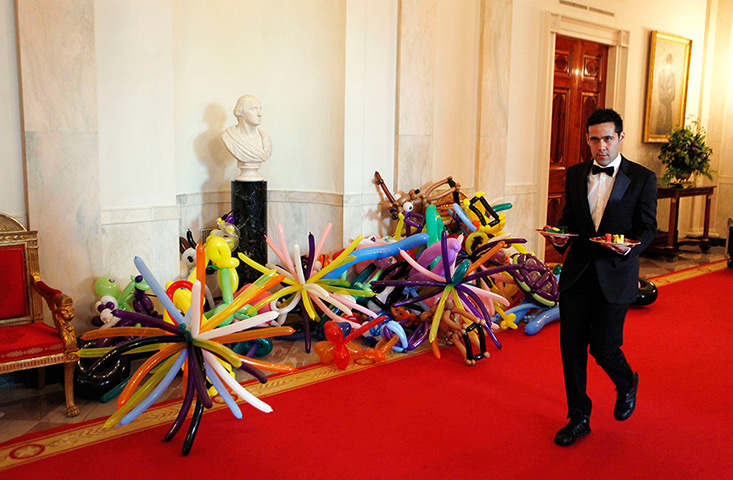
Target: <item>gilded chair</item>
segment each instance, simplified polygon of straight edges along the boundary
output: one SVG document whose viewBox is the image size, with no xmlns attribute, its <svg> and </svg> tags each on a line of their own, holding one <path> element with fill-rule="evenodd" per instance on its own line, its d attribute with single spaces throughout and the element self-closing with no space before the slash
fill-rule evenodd
<svg viewBox="0 0 733 480">
<path fill-rule="evenodd" d="M 79 358 L 75 332 L 72 323 L 74 316 L 73 299 L 41 281 L 39 265 L 37 231 L 27 231 L 18 221 L 0 212 L 0 373 L 4 373 L 34 368 L 39 368 L 39 387 L 43 387 L 46 366 L 64 363 L 64 382 L 67 416 L 76 416 L 79 412 L 74 400 L 74 371 Z M 54 328 L 43 322 L 43 299 L 47 304 L 54 322 Z"/>
</svg>

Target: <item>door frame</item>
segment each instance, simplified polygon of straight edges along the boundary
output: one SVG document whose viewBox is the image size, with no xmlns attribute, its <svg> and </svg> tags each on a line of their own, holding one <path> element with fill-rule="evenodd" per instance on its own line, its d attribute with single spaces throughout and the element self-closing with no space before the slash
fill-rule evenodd
<svg viewBox="0 0 733 480">
<path fill-rule="evenodd" d="M 608 45 L 607 75 L 605 105 L 615 109 L 623 118 L 626 104 L 626 79 L 628 70 L 629 44 L 630 31 L 554 13 L 547 11 L 544 28 L 545 48 L 541 65 L 544 65 L 543 76 L 544 93 L 540 110 L 540 136 L 538 158 L 542 160 L 537 162 L 539 170 L 538 181 L 539 183 L 537 205 L 541 206 L 538 210 L 537 226 L 546 224 L 549 174 L 549 162 L 551 135 L 553 75 L 555 44 L 556 36 L 561 35 Z"/>
</svg>

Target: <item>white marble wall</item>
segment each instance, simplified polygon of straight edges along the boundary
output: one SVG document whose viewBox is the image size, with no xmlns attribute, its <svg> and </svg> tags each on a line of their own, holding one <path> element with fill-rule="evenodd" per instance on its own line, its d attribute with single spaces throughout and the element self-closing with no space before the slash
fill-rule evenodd
<svg viewBox="0 0 733 480">
<path fill-rule="evenodd" d="M 221 216 L 227 213 L 231 210 L 231 195 L 230 191 L 216 191 L 212 192 L 185 193 L 176 195 L 176 201 L 179 208 L 179 235 L 185 237 L 186 230 L 190 230 L 196 242 L 201 240 L 201 230 L 216 227 L 216 219 Z"/>
<path fill-rule="evenodd" d="M 20 0 L 17 5 L 19 44 L 22 79 L 23 120 L 26 131 L 62 131 L 83 132 L 96 131 L 97 117 L 96 90 L 96 66 L 94 44 L 93 0 L 71 0 L 62 2 L 50 0 Z"/>
<path fill-rule="evenodd" d="M 19 95 L 19 84 L 16 29 L 15 20 L 15 5 L 13 0 L 0 0 L 0 106 L 0 144 L 2 148 L 3 156 L 0 162 L 3 166 L 3 178 L 0 190 L 0 211 L 15 218 L 27 227 L 28 223 L 26 203 L 25 174 L 22 159 L 22 144 Z"/>
<path fill-rule="evenodd" d="M 385 236 L 393 233 L 395 226 L 388 212 L 388 206 L 383 203 L 379 195 L 376 191 L 373 193 L 353 194 L 344 196 L 344 221 L 343 225 L 344 235 L 344 243 L 355 238 L 359 235 L 366 236 Z"/>
<path fill-rule="evenodd" d="M 537 226 L 534 221 L 537 209 L 541 207 L 538 204 L 537 185 L 528 184 L 526 185 L 510 185 L 506 187 L 506 194 L 503 201 L 511 203 L 514 206 L 509 210 L 505 212 L 507 217 L 507 224 L 505 231 L 515 237 L 523 238 L 528 241 L 525 245 L 528 250 L 533 252 L 540 258 L 544 258 L 544 244 L 540 236 L 535 230 Z"/>
<path fill-rule="evenodd" d="M 398 92 L 396 150 L 396 185 L 398 190 L 407 191 L 414 188 L 418 188 L 434 180 L 432 176 L 433 119 L 435 87 L 435 34 L 437 22 L 437 7 L 436 0 L 402 0 L 399 21 L 398 56 Z"/>
<path fill-rule="evenodd" d="M 19 56 L 21 68 L 22 109 L 27 168 L 29 228 L 39 230 L 39 248 L 42 277 L 51 285 L 61 289 L 74 298 L 78 310 L 83 311 L 92 300 L 94 279 L 103 261 L 100 231 L 99 167 L 97 122 L 93 8 L 92 0 L 72 0 L 61 2 L 48 0 L 22 1 L 17 2 Z M 78 327 L 86 321 L 77 317 Z"/>
<path fill-rule="evenodd" d="M 397 80 L 397 44 L 398 2 L 391 0 L 350 0 L 347 5 L 346 58 L 346 81 L 344 143 L 343 244 L 359 235 L 387 234 L 387 229 L 382 219 L 383 210 L 377 206 L 380 200 L 374 180 L 374 172 L 379 171 L 392 190 L 395 165 L 395 115 L 396 107 L 395 88 Z"/>
<path fill-rule="evenodd" d="M 324 247 L 324 252 L 330 253 L 343 248 L 343 196 L 336 194 L 296 191 L 269 191 L 268 196 L 268 237 L 277 239 L 277 226 L 279 222 L 282 226 L 286 241 L 292 254 L 292 247 L 296 242 L 300 247 L 301 252 L 307 251 L 308 245 L 308 233 L 313 233 L 317 243 L 328 223 L 333 224 Z"/>
<path fill-rule="evenodd" d="M 398 67 L 399 71 L 396 149 L 396 190 L 403 191 L 418 188 L 438 179 L 432 177 L 434 136 L 441 132 L 434 132 L 435 98 L 439 96 L 452 98 L 453 91 L 437 91 L 434 79 L 437 66 L 435 50 L 436 41 L 450 43 L 450 39 L 436 37 L 439 6 L 435 1 L 402 1 L 401 5 Z M 481 19 L 478 43 L 479 71 L 475 82 L 479 100 L 476 117 L 476 158 L 457 157 L 452 161 L 473 164 L 474 178 L 456 179 L 465 186 L 477 190 L 483 190 L 489 198 L 501 198 L 505 194 L 507 157 L 508 105 L 510 86 L 510 64 L 512 9 L 512 0 L 486 0 L 476 3 L 475 16 Z M 455 75 L 471 75 L 472 71 L 455 71 Z M 467 55 L 463 50 L 455 55 Z M 473 114 L 468 110 L 464 115 Z"/>
<path fill-rule="evenodd" d="M 508 108 L 510 89 L 510 73 L 512 6 L 512 0 L 486 0 L 482 2 L 483 12 L 480 53 L 480 93 L 476 186 L 480 190 L 484 190 L 489 198 L 504 196 L 506 184 L 512 181 L 506 178 L 508 121 L 509 113 Z"/>
<path fill-rule="evenodd" d="M 109 209 L 101 211 L 102 257 L 98 270 L 100 276 L 113 276 L 124 289 L 131 276 L 139 274 L 133 262 L 136 255 L 142 258 L 158 280 L 162 283 L 178 278 L 180 257 L 178 247 L 179 209 L 177 205 L 169 206 Z"/>
</svg>

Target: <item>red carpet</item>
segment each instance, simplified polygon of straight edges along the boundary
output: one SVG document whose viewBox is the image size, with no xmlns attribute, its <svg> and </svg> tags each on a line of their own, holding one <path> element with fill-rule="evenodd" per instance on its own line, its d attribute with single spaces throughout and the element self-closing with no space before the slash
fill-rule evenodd
<svg viewBox="0 0 733 480">
<path fill-rule="evenodd" d="M 158 427 L 86 446 L 13 467 L 5 452 L 0 459 L 0 478 L 7 480 L 37 478 L 109 479 L 156 478 L 224 478 L 269 479 L 331 478 L 368 479 L 596 478 L 671 479 L 725 478 L 733 469 L 733 411 L 730 351 L 733 328 L 730 294 L 733 289 L 733 271 L 727 269 L 660 287 L 659 300 L 648 308 L 633 309 L 627 318 L 625 352 L 640 376 L 637 411 L 626 423 L 613 420 L 614 385 L 590 359 L 589 393 L 593 399 L 592 434 L 569 448 L 556 447 L 551 439 L 566 420 L 558 342 L 559 324 L 551 324 L 534 337 L 525 336 L 520 330 L 500 334 L 504 348 L 472 368 L 465 367 L 454 348 L 442 348 L 442 360 L 421 354 L 265 397 L 275 413 L 263 414 L 250 407 L 243 408 L 244 419 L 237 422 L 225 408 L 205 414 L 190 456 L 181 457 L 182 433 L 170 443 L 161 442 L 170 422 Z M 11 444 L 15 457 L 32 451 L 33 438 Z"/>
</svg>

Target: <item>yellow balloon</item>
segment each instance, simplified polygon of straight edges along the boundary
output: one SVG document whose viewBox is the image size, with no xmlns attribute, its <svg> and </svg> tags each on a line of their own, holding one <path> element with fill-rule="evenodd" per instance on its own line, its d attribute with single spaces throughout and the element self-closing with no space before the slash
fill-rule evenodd
<svg viewBox="0 0 733 480">
<path fill-rule="evenodd" d="M 206 241 L 205 248 L 206 255 L 219 269 L 228 268 L 236 268 L 239 264 L 239 260 L 232 258 L 228 243 L 223 238 L 216 236 L 209 236 Z"/>
<path fill-rule="evenodd" d="M 437 307 L 435 313 L 433 317 L 429 335 L 429 342 L 432 343 L 436 341 L 437 335 L 439 325 L 441 320 L 445 305 L 446 301 L 450 295 L 454 287 L 450 285 L 445 288 L 442 294 Z"/>
<path fill-rule="evenodd" d="M 176 307 L 183 312 L 187 312 L 190 307 L 191 303 L 191 291 L 184 288 L 179 288 L 174 292 L 173 297 L 173 302 Z"/>
<path fill-rule="evenodd" d="M 231 377 L 236 379 L 235 373 L 233 371 L 231 365 L 227 362 L 223 361 L 219 358 L 217 358 L 217 360 L 229 373 Z M 213 385 L 212 381 L 212 386 L 207 390 L 209 394 L 212 398 L 219 393 Z"/>
</svg>

